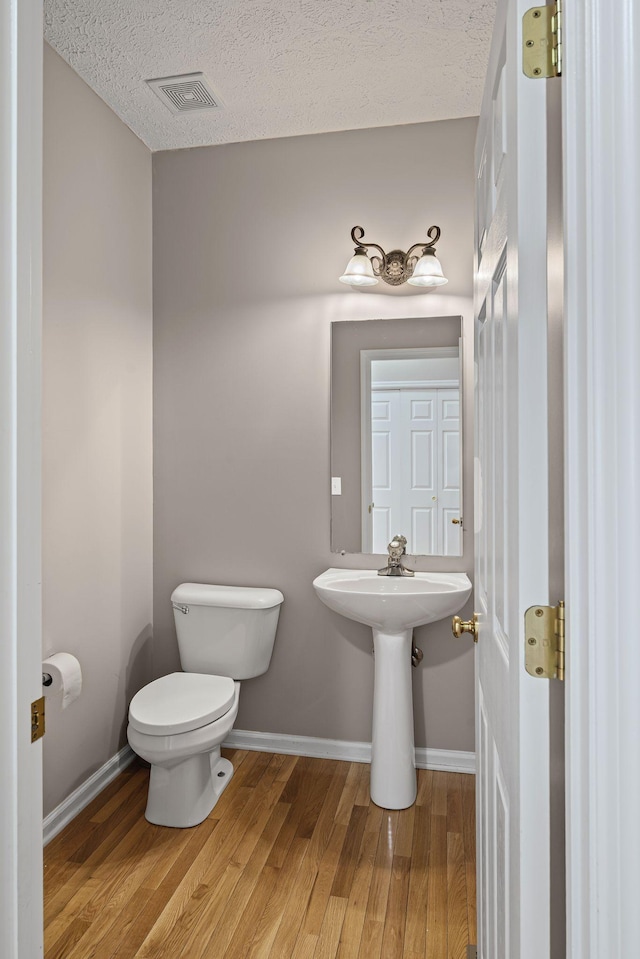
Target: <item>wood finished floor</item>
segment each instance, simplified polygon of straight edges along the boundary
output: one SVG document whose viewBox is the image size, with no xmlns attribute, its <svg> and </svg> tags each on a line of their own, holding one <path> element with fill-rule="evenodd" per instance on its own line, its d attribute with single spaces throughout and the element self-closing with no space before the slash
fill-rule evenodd
<svg viewBox="0 0 640 959">
<path fill-rule="evenodd" d="M 418 802 L 406 811 L 386 811 L 371 803 L 368 791 L 369 765 L 226 749 L 235 767 L 234 777 L 209 818 L 193 829 L 175 830 L 150 825 L 143 817 L 149 771 L 135 764 L 123 773 L 45 848 L 45 959 L 295 959 L 466 959 L 468 943 L 476 942 L 474 776 L 418 770 Z"/>
</svg>

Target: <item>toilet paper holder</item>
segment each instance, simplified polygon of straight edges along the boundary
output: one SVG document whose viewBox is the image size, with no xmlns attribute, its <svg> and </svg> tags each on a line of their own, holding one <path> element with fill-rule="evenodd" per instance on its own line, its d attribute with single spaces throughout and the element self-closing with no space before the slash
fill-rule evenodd
<svg viewBox="0 0 640 959">
<path fill-rule="evenodd" d="M 64 710 L 79 697 L 82 689 L 82 672 L 80 663 L 77 658 L 70 653 L 62 652 L 52 654 L 42 661 L 41 668 L 42 683 L 44 695 L 53 699 Z"/>
</svg>

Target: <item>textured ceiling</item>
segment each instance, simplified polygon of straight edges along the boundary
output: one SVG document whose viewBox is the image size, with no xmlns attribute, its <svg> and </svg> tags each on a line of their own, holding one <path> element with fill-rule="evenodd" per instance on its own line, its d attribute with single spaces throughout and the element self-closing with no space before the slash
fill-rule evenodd
<svg viewBox="0 0 640 959">
<path fill-rule="evenodd" d="M 158 150 L 418 122 L 476 115 L 479 111 L 496 0 L 44 0 L 46 40 L 152 150 Z M 144 83 L 145 79 L 203 71 L 224 108 L 174 116 Z"/>
</svg>

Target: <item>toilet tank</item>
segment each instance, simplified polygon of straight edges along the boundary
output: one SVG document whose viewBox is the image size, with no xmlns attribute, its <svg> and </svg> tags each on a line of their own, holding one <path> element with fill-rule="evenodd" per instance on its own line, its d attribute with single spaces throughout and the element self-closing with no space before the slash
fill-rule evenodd
<svg viewBox="0 0 640 959">
<path fill-rule="evenodd" d="M 171 595 L 182 669 L 187 672 L 227 676 L 235 680 L 248 679 L 262 674 L 268 669 L 273 649 L 280 608 L 284 598 L 280 591 L 272 588 L 254 588 L 186 583 L 177 587 Z"/>
</svg>

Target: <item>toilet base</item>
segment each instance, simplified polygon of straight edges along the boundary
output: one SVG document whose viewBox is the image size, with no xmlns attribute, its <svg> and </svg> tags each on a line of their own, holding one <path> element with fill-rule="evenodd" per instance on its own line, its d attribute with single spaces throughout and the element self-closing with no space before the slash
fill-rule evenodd
<svg viewBox="0 0 640 959">
<path fill-rule="evenodd" d="M 197 825 L 205 820 L 214 807 L 233 775 L 233 766 L 229 760 L 221 757 L 219 748 L 178 761 L 173 766 L 151 764 L 149 788 L 145 817 L 151 824 L 179 828 L 187 828 Z"/>
</svg>

